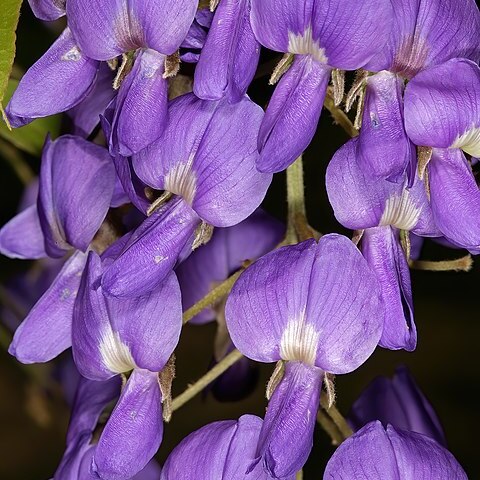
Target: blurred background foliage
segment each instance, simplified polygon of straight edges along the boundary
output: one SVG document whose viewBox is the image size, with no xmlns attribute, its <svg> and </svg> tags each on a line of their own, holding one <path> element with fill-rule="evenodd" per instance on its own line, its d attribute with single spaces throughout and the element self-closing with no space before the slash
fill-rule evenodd
<svg viewBox="0 0 480 480">
<path fill-rule="evenodd" d="M 397 364 L 406 364 L 433 405 L 444 425 L 449 447 L 472 479 L 480 478 L 477 433 L 480 424 L 478 406 L 480 318 L 478 296 L 480 269 L 476 263 L 470 273 L 411 271 L 419 342 L 414 353 L 396 352 L 380 349 L 356 372 L 336 378 L 339 409 L 345 414 L 365 386 L 377 375 L 392 375 Z M 44 388 L 50 381 L 50 366 L 23 366 L 5 351 L 12 335 L 0 321 L 0 480 L 39 480 L 51 477 L 63 453 L 65 436 L 69 415 L 68 407 L 58 387 Z M 39 154 L 47 131 L 56 136 L 66 128 L 65 119 L 59 116 L 37 121 L 12 133 L 2 124 L 0 128 L 0 221 L 2 225 L 14 215 L 25 184 L 37 174 L 39 169 Z M 324 111 L 315 139 L 304 156 L 308 216 L 312 226 L 323 233 L 338 232 L 349 234 L 335 220 L 327 199 L 324 180 L 327 163 L 337 148 L 348 139 L 340 127 L 332 125 L 331 115 Z M 263 416 L 266 403 L 263 392 L 274 365 L 263 365 L 258 386 L 246 400 L 236 403 L 219 403 L 209 395 L 199 395 L 175 414 L 170 424 L 166 426 L 164 441 L 157 457 L 162 463 L 171 450 L 185 435 L 211 421 L 238 417 L 246 412 Z M 210 364 L 215 325 L 200 326 L 187 325 L 184 329 L 177 352 L 177 378 L 174 383 L 174 396 L 205 373 Z M 47 25 L 35 19 L 26 3 L 22 8 L 18 31 L 17 55 L 7 94 L 11 93 L 22 73 L 43 54 L 63 27 L 62 22 Z M 327 435 L 317 427 L 313 452 L 305 468 L 305 480 L 321 478 L 324 465 L 333 451 Z M 264 204 L 265 208 L 278 218 L 286 219 L 285 188 L 285 174 L 277 174 Z M 4 284 L 14 275 L 31 268 L 32 262 L 11 260 L 0 257 L 1 292 L 5 293 Z M 450 250 L 427 240 L 421 258 L 432 260 L 462 257 L 466 252 Z M 273 89 L 267 85 L 267 76 L 254 80 L 249 93 L 260 105 L 265 105 Z M 8 303 L 8 296 L 2 295 L 1 300 Z"/>
</svg>

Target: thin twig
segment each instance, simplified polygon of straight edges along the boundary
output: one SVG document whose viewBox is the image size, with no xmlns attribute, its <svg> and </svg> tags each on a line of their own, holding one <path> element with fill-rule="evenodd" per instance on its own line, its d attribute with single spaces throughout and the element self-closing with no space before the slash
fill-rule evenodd
<svg viewBox="0 0 480 480">
<path fill-rule="evenodd" d="M 359 133 L 349 118 L 339 107 L 335 106 L 332 89 L 329 86 L 325 99 L 324 103 L 324 107 L 329 111 L 332 116 L 335 123 L 341 126 L 350 137 L 356 137 Z"/>
<path fill-rule="evenodd" d="M 243 357 L 242 353 L 235 349 L 226 356 L 202 377 L 197 381 L 186 389 L 183 393 L 178 396 L 172 401 L 171 409 L 172 413 L 181 407 L 200 392 L 208 385 L 223 373 L 231 366 Z"/>
<path fill-rule="evenodd" d="M 416 270 L 439 271 L 452 271 L 461 272 L 459 271 L 468 272 L 472 268 L 473 264 L 473 260 L 470 254 L 465 256 L 454 260 L 434 261 L 418 260 L 409 262 L 411 268 Z"/>
</svg>

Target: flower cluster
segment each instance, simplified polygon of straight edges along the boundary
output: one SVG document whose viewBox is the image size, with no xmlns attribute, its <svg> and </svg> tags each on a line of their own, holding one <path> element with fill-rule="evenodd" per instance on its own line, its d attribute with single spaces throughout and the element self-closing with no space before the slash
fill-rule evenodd
<svg viewBox="0 0 480 480">
<path fill-rule="evenodd" d="M 334 401 L 333 376 L 356 370 L 380 347 L 413 351 L 417 343 L 409 269 L 419 238 L 433 237 L 474 254 L 480 253 L 480 194 L 472 168 L 480 154 L 480 15 L 474 0 L 223 0 L 211 2 L 211 10 L 194 0 L 29 0 L 36 17 L 50 21 L 66 15 L 67 27 L 42 58 L 26 72 L 5 111 L 11 125 L 18 128 L 40 117 L 67 111 L 71 132 L 53 140 L 47 137 L 43 150 L 37 198 L 0 230 L 0 251 L 12 259 L 63 259 L 61 269 L 16 330 L 9 352 L 23 363 L 48 362 L 70 348 L 80 375 L 64 455 L 54 478 L 63 479 L 295 479 L 310 455 L 318 409 L 328 424 Z M 445 439 L 434 412 L 407 372 L 401 370 L 393 381 L 380 380 L 355 403 L 349 421 L 334 425 L 346 439 L 327 463 L 324 479 L 466 479 L 465 472 L 445 447 Z M 188 436 L 173 450 L 161 471 L 153 458 L 162 443 L 163 425 L 177 405 L 171 401 L 175 354 L 184 321 L 200 324 L 217 321 L 211 390 L 220 399 L 237 400 L 249 393 L 258 376 L 256 362 L 277 364 L 267 388 L 268 406 L 264 420 L 252 415 L 207 425 Z M 325 186 L 338 223 L 355 232 L 352 240 L 339 234 L 319 235 L 309 226 L 301 206 L 290 198 L 287 229 L 260 208 L 275 172 L 301 170 L 301 155 L 314 137 L 326 97 L 346 122 L 350 122 L 340 106 L 344 100 L 347 112 L 356 103 L 355 137 L 339 148 L 328 165 Z M 270 82 L 277 84 L 265 112 L 246 94 L 258 67 L 262 47 L 281 54 Z M 193 83 L 178 73 L 181 62 L 195 64 Z M 107 422 L 98 420 L 111 402 Z"/>
</svg>

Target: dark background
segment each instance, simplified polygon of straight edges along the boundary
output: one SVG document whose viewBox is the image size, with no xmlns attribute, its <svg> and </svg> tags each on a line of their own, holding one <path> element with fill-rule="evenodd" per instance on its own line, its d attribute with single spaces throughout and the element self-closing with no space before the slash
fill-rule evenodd
<svg viewBox="0 0 480 480">
<path fill-rule="evenodd" d="M 407 364 L 443 422 L 450 449 L 466 470 L 471 479 L 480 478 L 477 433 L 480 426 L 477 395 L 479 378 L 478 362 L 480 331 L 479 320 L 478 283 L 480 279 L 480 268 L 476 264 L 470 273 L 440 273 L 411 271 L 419 342 L 417 350 L 411 353 L 378 349 L 364 365 L 352 374 L 337 377 L 338 408 L 345 414 L 364 387 L 377 375 L 392 375 L 396 365 Z M 45 392 L 32 378 L 42 378 L 43 368 L 36 366 L 22 366 L 4 350 L 8 337 L 4 328 L 1 333 L 0 362 L 0 480 L 33 480 L 51 478 L 63 453 L 65 435 L 69 416 L 67 404 L 60 393 Z M 328 112 L 324 110 L 316 137 L 304 156 L 308 217 L 313 226 L 322 233 L 337 232 L 348 233 L 337 224 L 327 200 L 324 182 L 326 165 L 337 148 L 348 139 L 340 127 L 333 126 Z M 182 437 L 211 421 L 235 418 L 247 412 L 263 416 L 265 405 L 264 388 L 274 365 L 263 365 L 259 384 L 255 392 L 242 402 L 228 404 L 216 402 L 211 396 L 198 396 L 176 413 L 165 429 L 165 436 L 158 457 L 161 463 Z M 185 326 L 177 353 L 177 378 L 174 384 L 174 395 L 180 393 L 186 386 L 204 374 L 210 363 L 214 325 L 200 326 Z M 35 19 L 24 4 L 18 33 L 17 62 L 24 70 L 45 51 L 55 38 L 56 32 Z M 4 223 L 15 214 L 23 187 L 0 150 L 0 225 Z M 305 470 L 305 480 L 321 478 L 324 466 L 333 450 L 326 435 L 319 427 L 315 435 L 315 446 Z M 279 218 L 285 218 L 285 175 L 277 174 L 264 204 L 265 208 Z M 461 257 L 467 252 L 450 250 L 427 242 L 421 257 L 429 260 Z M 3 284 L 13 275 L 31 266 L 30 262 L 14 261 L 0 257 L 0 280 Z M 250 93 L 259 104 L 265 104 L 271 91 L 267 84 L 267 76 L 254 81 Z M 22 154 L 33 170 L 38 171 L 39 159 Z"/>
</svg>

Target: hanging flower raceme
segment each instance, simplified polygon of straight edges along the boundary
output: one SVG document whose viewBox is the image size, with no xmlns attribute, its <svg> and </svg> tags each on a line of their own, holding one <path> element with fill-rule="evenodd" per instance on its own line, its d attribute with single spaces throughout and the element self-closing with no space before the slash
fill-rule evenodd
<svg viewBox="0 0 480 480">
<path fill-rule="evenodd" d="M 206 245 L 198 249 L 176 269 L 182 292 L 182 301 L 184 312 L 206 295 L 217 285 L 225 280 L 242 266 L 243 261 L 253 260 L 274 249 L 281 240 L 285 230 L 282 224 L 262 210 L 259 209 L 244 221 L 232 227 L 215 229 L 211 239 Z M 212 384 L 212 392 L 218 400 L 239 400 L 250 393 L 256 382 L 258 375 L 257 364 L 243 357 L 231 367 Z M 200 325 L 216 320 L 217 328 L 214 346 L 214 361 L 218 362 L 234 348 L 225 325 L 224 300 L 204 310 L 190 320 L 189 323 Z"/>
<path fill-rule="evenodd" d="M 255 457 L 255 446 L 262 428 L 262 420 L 254 415 L 243 415 L 238 421 L 228 420 L 211 423 L 194 432 L 184 439 L 172 452 L 168 458 L 161 473 L 160 480 L 184 480 L 199 479 L 232 480 L 269 480 L 273 478 L 262 470 L 261 466 L 257 465 L 251 472 L 246 473 Z M 285 478 L 285 480 L 294 480 L 295 475 Z"/>
<path fill-rule="evenodd" d="M 363 68 L 378 73 L 366 79 L 366 92 L 358 150 L 358 157 L 363 169 L 374 178 L 388 178 L 392 181 L 402 181 L 402 175 L 415 156 L 415 150 L 405 131 L 403 105 L 404 82 L 413 78 L 424 69 L 456 57 L 466 57 L 478 62 L 480 58 L 480 48 L 478 40 L 480 33 L 480 13 L 474 0 L 392 0 L 393 10 L 393 24 L 388 42 Z"/>
<path fill-rule="evenodd" d="M 392 379 L 385 377 L 377 377 L 362 393 L 352 406 L 348 419 L 354 430 L 358 430 L 368 423 L 374 420 L 380 420 L 385 427 L 390 424 L 397 430 L 411 431 L 428 436 L 446 448 L 446 439 L 439 419 L 433 408 L 414 380 L 407 367 L 398 367 Z"/>
<path fill-rule="evenodd" d="M 109 294 L 119 296 L 134 296 L 150 291 L 157 287 L 174 267 L 179 259 L 183 259 L 191 253 L 192 247 L 202 243 L 209 225 L 224 227 L 235 225 L 249 216 L 260 204 L 271 181 L 271 174 L 260 174 L 255 168 L 255 161 L 258 155 L 255 145 L 258 129 L 263 115 L 261 109 L 246 96 L 238 103 L 230 104 L 225 100 L 214 102 L 200 100 L 191 93 L 171 101 L 168 127 L 158 141 L 133 158 L 133 166 L 140 179 L 153 188 L 174 194 L 173 198 L 161 208 L 153 212 L 133 234 L 119 258 L 108 268 L 103 279 L 103 286 Z"/>
<path fill-rule="evenodd" d="M 416 76 L 407 86 L 405 94 L 405 118 L 407 133 L 414 143 L 422 146 L 433 147 L 431 158 L 427 165 L 432 211 L 438 227 L 445 237 L 454 244 L 467 249 L 474 254 L 480 253 L 480 218 L 477 207 L 480 201 L 480 193 L 470 164 L 463 152 L 476 157 L 480 156 L 480 68 L 474 63 L 465 59 L 453 59 L 442 64 L 425 70 Z"/>
<path fill-rule="evenodd" d="M 384 314 L 379 285 L 375 275 L 353 243 L 343 236 L 332 234 L 321 238 L 318 244 L 313 240 L 282 248 L 264 256 L 244 272 L 237 281 L 227 301 L 226 310 L 227 326 L 235 346 L 247 357 L 260 362 L 275 362 L 282 360 L 286 362 L 285 374 L 271 397 L 257 447 L 255 464 L 261 461 L 267 471 L 277 479 L 292 475 L 302 468 L 311 450 L 321 387 L 325 373 L 340 374 L 354 371 L 369 357 L 377 345 L 381 335 Z"/>
<path fill-rule="evenodd" d="M 400 231 L 412 232 L 418 235 L 429 237 L 441 236 L 434 223 L 424 184 L 413 172 L 413 185 L 408 189 L 409 180 L 405 174 L 402 183 L 393 183 L 385 179 L 375 180 L 361 168 L 357 152 L 359 139 L 352 139 L 337 151 L 327 168 L 326 183 L 328 195 L 337 220 L 347 228 L 355 230 L 364 230 L 361 242 L 362 253 L 379 278 L 383 297 L 386 306 L 384 327 L 380 345 L 386 348 L 413 350 L 416 346 L 417 337 L 415 324 L 413 318 L 413 305 L 408 260 L 400 242 Z"/>
<path fill-rule="evenodd" d="M 324 475 L 324 480 L 332 480 L 340 478 L 344 480 L 393 480 L 416 479 L 421 478 L 425 480 L 464 480 L 468 478 L 462 468 L 450 452 L 430 438 L 421 434 L 399 430 L 390 425 L 385 428 L 377 421 L 368 424 L 340 445 L 328 463 Z"/>
<path fill-rule="evenodd" d="M 195 72 L 194 92 L 198 97 L 208 100 L 218 100 L 226 96 L 233 102 L 241 100 L 245 94 L 257 68 L 260 52 L 260 45 L 254 36 L 250 22 L 250 0 L 221 0 L 216 10 L 205 44 L 202 49 Z"/>
<path fill-rule="evenodd" d="M 272 50 L 294 54 L 293 64 L 278 84 L 268 106 L 259 134 L 258 145 L 260 156 L 257 165 L 260 171 L 273 172 L 285 169 L 306 149 L 316 130 L 332 69 L 354 70 L 364 65 L 384 45 L 390 31 L 392 12 L 390 1 L 379 0 L 313 0 L 306 3 L 302 0 L 252 0 L 251 23 L 256 37 L 261 44 Z"/>
<path fill-rule="evenodd" d="M 160 2 L 153 0 L 124 0 L 112 3 L 99 0 L 70 0 L 67 5 L 67 13 L 70 27 L 80 47 L 88 57 L 96 60 L 107 61 L 121 55 L 125 55 L 121 68 L 127 76 L 122 82 L 117 99 L 113 125 L 114 135 L 112 149 L 124 156 L 128 156 L 141 150 L 157 139 L 165 128 L 167 108 L 167 81 L 165 77 L 165 68 L 166 56 L 174 54 L 178 49 L 185 38 L 195 16 L 198 1 L 192 0 L 172 0 Z"/>
<path fill-rule="evenodd" d="M 72 344 L 74 360 L 81 374 L 87 378 L 98 381 L 105 380 L 118 375 L 131 373 L 118 402 L 101 435 L 93 456 L 93 471 L 103 479 L 128 479 L 145 467 L 158 449 L 162 439 L 163 428 L 161 403 L 165 400 L 165 393 L 161 389 L 158 375 L 167 362 L 178 342 L 182 324 L 181 294 L 175 274 L 170 273 L 160 287 L 148 295 L 131 299 L 120 299 L 104 296 L 100 281 L 103 273 L 102 261 L 95 252 L 90 252 L 80 286 L 74 309 L 72 332 Z M 103 262 L 110 262 L 108 250 L 104 255 Z"/>
<path fill-rule="evenodd" d="M 47 256 L 58 258 L 71 254 L 50 287 L 31 310 L 16 332 L 9 350 L 16 358 L 24 363 L 46 362 L 55 357 L 71 345 L 71 322 L 74 301 L 86 259 L 86 252 L 105 218 L 112 199 L 115 182 L 115 169 L 107 150 L 75 136 L 64 136 L 53 142 L 48 139 L 43 152 L 37 203 L 23 211 L 4 226 L 0 232 L 0 249 L 3 254 L 16 258 L 41 258 Z"/>
</svg>

